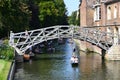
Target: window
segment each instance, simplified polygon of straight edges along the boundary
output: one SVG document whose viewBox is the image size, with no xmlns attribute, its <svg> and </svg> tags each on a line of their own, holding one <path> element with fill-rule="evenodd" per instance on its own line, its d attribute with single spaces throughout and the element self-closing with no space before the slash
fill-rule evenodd
<svg viewBox="0 0 120 80">
<path fill-rule="evenodd" d="M 107 20 L 110 20 L 111 18 L 111 9 L 112 8 L 108 7 L 107 12 Z"/>
<path fill-rule="evenodd" d="M 96 6 L 95 8 L 94 15 L 94 21 L 100 20 L 101 18 L 101 10 L 100 6 Z"/>
<path fill-rule="evenodd" d="M 101 2 L 106 2 L 106 0 L 101 0 Z"/>
<path fill-rule="evenodd" d="M 115 5 L 114 10 L 114 18 L 117 18 L 117 7 Z"/>
</svg>

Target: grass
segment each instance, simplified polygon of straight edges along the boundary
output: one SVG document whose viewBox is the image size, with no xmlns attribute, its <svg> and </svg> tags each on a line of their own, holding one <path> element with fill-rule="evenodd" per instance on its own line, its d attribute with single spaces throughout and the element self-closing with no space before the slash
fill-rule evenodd
<svg viewBox="0 0 120 80">
<path fill-rule="evenodd" d="M 11 64 L 11 60 L 13 60 L 14 54 L 14 49 L 8 45 L 8 39 L 7 39 L 5 40 L 4 40 L 2 45 L 0 45 L 0 80 L 7 80 L 7 78 L 10 68 Z"/>
<path fill-rule="evenodd" d="M 0 59 L 0 80 L 7 80 L 7 77 L 10 69 L 11 63 L 10 61 Z"/>
</svg>

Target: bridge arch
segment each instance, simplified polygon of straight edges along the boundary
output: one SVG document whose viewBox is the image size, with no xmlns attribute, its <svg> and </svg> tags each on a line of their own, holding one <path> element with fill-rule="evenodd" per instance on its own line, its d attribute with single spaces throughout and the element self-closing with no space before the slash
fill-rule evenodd
<svg viewBox="0 0 120 80">
<path fill-rule="evenodd" d="M 31 48 L 30 47 L 43 42 L 49 40 L 59 38 L 71 38 L 80 39 L 91 43 L 96 45 L 101 48 L 105 50 L 108 50 L 110 46 L 108 45 L 113 45 L 113 40 L 114 34 L 112 33 L 103 32 L 94 28 L 85 28 L 77 26 L 61 25 L 59 26 L 55 26 L 39 29 L 27 31 L 24 32 L 14 33 L 11 31 L 10 36 L 9 45 L 15 48 L 15 49 L 19 55 L 23 55 L 27 49 Z M 108 36 L 109 34 L 109 38 Z"/>
</svg>

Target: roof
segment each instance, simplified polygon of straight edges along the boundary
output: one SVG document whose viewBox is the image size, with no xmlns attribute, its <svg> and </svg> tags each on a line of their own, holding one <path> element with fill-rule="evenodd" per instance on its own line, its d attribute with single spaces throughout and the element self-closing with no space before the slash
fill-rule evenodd
<svg viewBox="0 0 120 80">
<path fill-rule="evenodd" d="M 109 4 L 117 2 L 120 2 L 120 0 L 108 0 L 104 3 L 106 4 Z"/>
</svg>

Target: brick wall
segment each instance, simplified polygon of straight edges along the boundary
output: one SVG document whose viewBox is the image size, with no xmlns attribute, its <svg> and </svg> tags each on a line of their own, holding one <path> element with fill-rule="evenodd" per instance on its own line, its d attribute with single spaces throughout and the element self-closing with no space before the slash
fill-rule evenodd
<svg viewBox="0 0 120 80">
<path fill-rule="evenodd" d="M 120 2 L 115 2 L 117 3 L 106 4 L 107 9 L 109 6 L 111 9 L 111 19 L 109 20 L 107 20 L 107 15 L 106 18 L 106 24 L 109 24 L 107 25 L 112 24 L 117 24 L 115 25 L 120 24 Z M 118 17 L 114 18 L 114 11 L 115 13 L 114 9 L 116 5 L 117 12 L 117 16 Z M 107 13 L 106 12 L 106 14 L 107 14 Z"/>
<path fill-rule="evenodd" d="M 91 26 L 103 26 L 111 24 L 114 24 L 115 21 L 116 23 L 120 24 L 120 1 L 114 0 L 105 0 L 108 2 L 100 2 L 101 6 L 100 4 L 101 10 L 101 19 L 97 21 L 92 20 L 94 19 L 94 9 L 91 7 L 96 3 L 94 2 L 98 0 L 88 0 L 90 1 L 86 0 L 82 0 L 82 2 L 80 8 L 80 20 L 81 26 L 88 26 L 86 27 Z M 108 6 L 111 7 L 111 11 L 112 19 L 111 20 L 107 20 L 107 10 Z M 114 9 L 115 5 L 117 8 L 117 18 L 116 19 L 112 16 L 114 16 Z"/>
<path fill-rule="evenodd" d="M 93 5 L 95 0 L 82 0 L 82 2 L 80 8 L 80 22 L 81 26 L 85 26 L 83 27 L 88 26 L 93 26 L 93 15 L 94 11 L 92 7 L 92 5 Z"/>
<path fill-rule="evenodd" d="M 86 20 L 86 0 L 82 0 L 82 2 L 80 8 L 80 22 L 81 26 L 86 26 L 87 21 Z"/>
<path fill-rule="evenodd" d="M 120 4 L 120 0 L 105 0 L 108 2 L 100 2 L 101 12 L 101 19 L 96 21 L 92 20 L 94 19 L 94 9 L 91 7 L 96 3 L 94 2 L 98 0 L 82 0 L 82 2 L 80 8 L 80 24 L 81 24 L 80 26 L 88 27 L 97 26 L 102 26 L 100 27 L 96 27 L 99 29 L 103 31 L 107 31 L 108 27 L 111 27 L 111 32 L 116 33 L 117 33 L 117 30 L 116 30 L 118 28 L 119 34 L 120 32 L 120 26 L 117 26 L 118 27 L 114 26 L 115 25 L 113 24 L 120 25 Z M 80 43 L 83 44 L 82 47 L 83 49 L 88 48 L 91 50 L 96 50 L 98 49 L 96 47 L 92 47 L 95 45 L 92 45 L 89 43 L 81 41 Z M 110 7 L 111 7 L 111 16 L 112 14 L 111 20 L 108 20 L 107 17 L 107 8 Z M 115 5 L 117 9 L 117 18 L 112 17 L 114 16 L 114 9 Z M 113 26 L 112 26 L 104 27 L 108 25 L 113 25 Z M 102 50 L 98 50 L 99 51 L 100 51 Z M 88 1 L 90 2 L 87 2 Z"/>
</svg>

